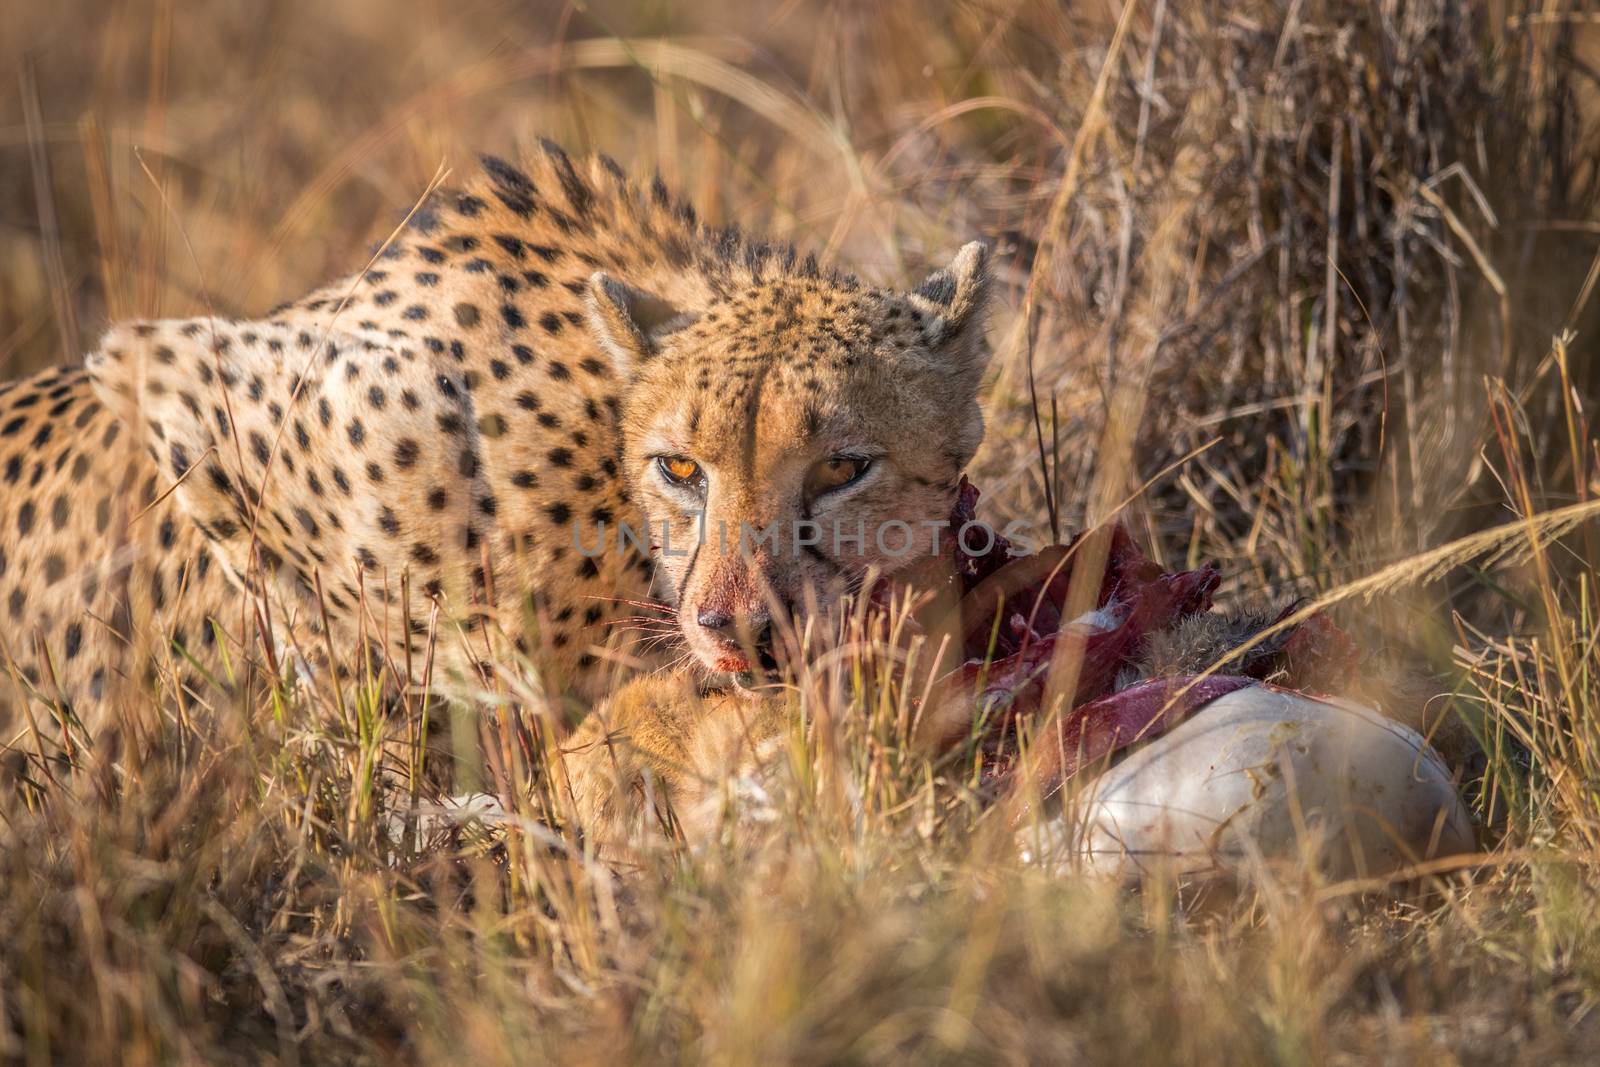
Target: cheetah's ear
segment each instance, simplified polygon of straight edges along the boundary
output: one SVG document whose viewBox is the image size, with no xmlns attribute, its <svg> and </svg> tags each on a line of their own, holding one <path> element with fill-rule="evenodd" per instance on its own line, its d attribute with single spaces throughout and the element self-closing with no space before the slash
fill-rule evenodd
<svg viewBox="0 0 1600 1067">
<path fill-rule="evenodd" d="M 964 245 L 947 266 L 929 275 L 911 294 L 911 301 L 930 317 L 927 332 L 929 346 L 962 365 L 981 364 L 986 359 L 987 349 L 984 340 L 989 294 L 988 252 L 984 243 L 975 241 Z"/>
<path fill-rule="evenodd" d="M 679 310 L 664 300 L 633 288 L 601 272 L 595 272 L 589 279 L 585 304 L 590 328 L 624 380 L 631 378 L 640 364 L 657 352 L 660 337 L 685 323 Z"/>
</svg>

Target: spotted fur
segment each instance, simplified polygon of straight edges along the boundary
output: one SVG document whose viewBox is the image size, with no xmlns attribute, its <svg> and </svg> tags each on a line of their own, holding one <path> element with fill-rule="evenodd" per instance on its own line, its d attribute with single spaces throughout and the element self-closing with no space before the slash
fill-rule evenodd
<svg viewBox="0 0 1600 1067">
<path fill-rule="evenodd" d="M 684 637 L 709 669 L 730 652 L 697 621 L 710 609 L 742 617 L 769 600 L 798 603 L 805 588 L 839 589 L 895 562 L 869 552 L 848 560 L 824 550 L 783 558 L 703 546 L 692 565 L 617 537 L 618 524 L 685 534 L 689 502 L 660 484 L 655 459 L 664 447 L 695 458 L 710 474 L 705 514 L 735 524 L 795 516 L 918 522 L 947 514 L 956 479 L 982 435 L 975 395 L 983 365 L 984 261 L 975 244 L 911 294 L 872 289 L 779 247 L 704 226 L 659 184 L 635 184 L 604 158 L 579 167 L 549 144 L 523 167 L 490 158 L 467 188 L 435 193 L 365 269 L 251 321 L 205 318 L 114 325 L 82 368 L 60 369 L 0 388 L 0 631 L 9 671 L 0 698 L 13 739 L 71 714 L 103 718 L 112 692 L 147 685 L 155 672 L 198 683 L 219 661 L 215 644 L 245 646 L 266 620 L 311 658 L 364 634 L 391 663 L 413 662 L 428 632 L 438 636 L 437 677 L 483 682 L 496 640 L 525 654 L 552 688 L 590 699 L 608 688 L 620 648 L 612 622 L 652 591 L 678 603 Z M 808 466 L 843 448 L 872 452 L 871 478 L 823 502 L 800 488 Z M 612 531 L 605 552 L 586 554 L 602 527 Z"/>
</svg>

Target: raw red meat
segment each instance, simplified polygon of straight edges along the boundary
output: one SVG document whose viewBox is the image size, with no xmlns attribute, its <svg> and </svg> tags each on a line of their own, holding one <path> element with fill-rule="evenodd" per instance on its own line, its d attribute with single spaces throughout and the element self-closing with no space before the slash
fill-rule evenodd
<svg viewBox="0 0 1600 1067">
<path fill-rule="evenodd" d="M 1118 676 L 1135 664 L 1148 637 L 1193 615 L 1210 611 L 1220 575 L 1212 565 L 1168 574 L 1141 552 L 1125 528 L 1111 528 L 1093 611 L 1064 621 L 1074 567 L 1092 556 L 1088 533 L 1033 554 L 1020 553 L 1000 535 L 947 536 L 944 554 L 877 586 L 873 599 L 884 604 L 908 587 L 925 594 L 915 620 L 924 634 L 946 637 L 960 652 L 960 663 L 936 681 L 930 702 L 962 713 L 944 716 L 936 727 L 935 743 L 948 747 L 972 735 L 980 720 L 990 778 L 1003 776 L 1013 764 L 1017 726 L 1029 725 L 1038 756 L 1034 770 L 1046 792 L 1128 745 L 1169 729 L 1216 697 L 1270 677 L 1277 685 L 1326 692 L 1343 688 L 1358 663 L 1354 644 L 1328 617 L 1316 615 L 1273 639 L 1266 655 L 1252 657 L 1246 673 L 1150 679 L 1116 689 Z M 1048 737 L 1040 737 L 1036 721 L 1058 648 L 1063 656 L 1062 677 L 1072 683 L 1072 698 Z M 958 532 L 974 520 L 979 492 L 963 477 L 950 528 Z M 989 540 L 980 553 L 971 549 L 978 540 Z"/>
</svg>

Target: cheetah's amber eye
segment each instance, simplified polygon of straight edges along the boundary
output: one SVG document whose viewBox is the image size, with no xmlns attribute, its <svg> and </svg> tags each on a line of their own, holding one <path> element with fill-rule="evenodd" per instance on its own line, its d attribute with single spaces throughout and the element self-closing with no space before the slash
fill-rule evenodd
<svg viewBox="0 0 1600 1067">
<path fill-rule="evenodd" d="M 808 496 L 815 497 L 850 484 L 864 475 L 872 462 L 864 457 L 835 455 L 814 465 L 808 473 L 805 488 Z"/>
<path fill-rule="evenodd" d="M 686 457 L 678 456 L 661 456 L 657 461 L 659 468 L 673 484 L 690 486 L 702 479 L 702 470 L 698 463 Z"/>
</svg>

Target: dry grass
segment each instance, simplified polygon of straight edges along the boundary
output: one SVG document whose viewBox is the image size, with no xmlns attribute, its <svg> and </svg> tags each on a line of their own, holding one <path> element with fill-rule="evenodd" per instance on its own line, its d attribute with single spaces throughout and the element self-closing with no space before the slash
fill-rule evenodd
<svg viewBox="0 0 1600 1067">
<path fill-rule="evenodd" d="M 376 773 L 388 711 L 375 697 L 281 690 L 220 709 L 208 728 L 144 707 L 148 742 L 115 767 L 86 758 L 0 800 L 0 1057 L 30 1062 L 1047 1061 L 1591 1061 L 1599 1047 L 1600 615 L 1593 523 L 1540 518 L 1593 501 L 1600 459 L 1586 414 L 1600 401 L 1592 264 L 1600 231 L 1600 161 L 1590 69 L 1600 28 L 1564 3 L 1366 2 L 1047 2 L 698 4 L 393 0 L 215 5 L 57 0 L 7 11 L 0 38 L 0 366 L 8 377 L 79 352 L 109 316 L 257 311 L 359 263 L 439 170 L 542 134 L 661 171 L 708 213 L 827 251 L 877 280 L 902 281 L 976 234 L 997 243 L 1007 310 L 996 323 L 989 440 L 973 471 L 994 516 L 1077 526 L 1119 504 L 1169 564 L 1218 559 L 1234 597 L 1308 595 L 1334 602 L 1385 662 L 1427 675 L 1445 718 L 1476 734 L 1485 754 L 1464 764 L 1488 851 L 1469 867 L 1378 898 L 1304 875 L 1225 900 L 1154 884 L 1132 895 L 1022 867 L 1000 847 L 961 765 L 922 765 L 899 744 L 900 698 L 865 686 L 811 706 L 793 741 L 791 786 L 772 821 L 706 852 L 642 847 L 622 881 L 599 869 L 534 791 L 512 833 L 394 841 Z"/>
</svg>

